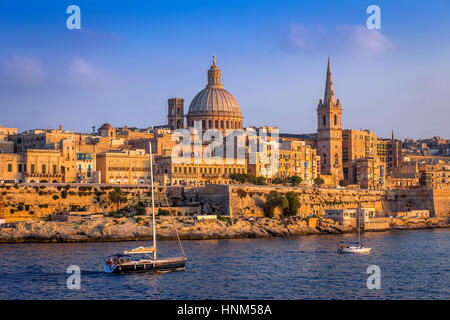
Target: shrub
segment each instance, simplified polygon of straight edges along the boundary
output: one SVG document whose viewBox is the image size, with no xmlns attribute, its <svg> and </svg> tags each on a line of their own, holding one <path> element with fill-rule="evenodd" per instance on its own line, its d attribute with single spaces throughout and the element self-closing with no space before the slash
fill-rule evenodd
<svg viewBox="0 0 450 320">
<path fill-rule="evenodd" d="M 161 209 L 158 211 L 158 215 L 161 216 L 166 216 L 170 215 L 170 211 L 169 210 Z"/>
<path fill-rule="evenodd" d="M 274 209 L 277 207 L 283 209 L 288 206 L 288 204 L 286 196 L 282 195 L 276 191 L 272 190 L 266 196 L 266 201 L 264 204 L 264 213 L 266 217 L 272 218 L 274 215 Z"/>
<path fill-rule="evenodd" d="M 24 206 L 22 205 L 18 205 L 17 208 L 18 211 L 20 211 L 24 210 Z"/>
<path fill-rule="evenodd" d="M 316 178 L 314 181 L 315 184 L 319 186 L 323 185 L 324 184 L 324 180 L 321 178 Z"/>
<path fill-rule="evenodd" d="M 55 200 L 59 199 L 59 196 L 57 195 L 53 195 L 52 199 L 53 197 L 53 200 Z"/>
<path fill-rule="evenodd" d="M 285 185 L 287 182 L 287 180 L 282 178 L 277 177 L 275 178 L 270 182 L 273 184 L 281 185 Z"/>
<path fill-rule="evenodd" d="M 293 176 L 289 178 L 289 181 L 292 185 L 297 186 L 301 184 L 302 182 L 302 178 L 298 176 Z"/>
<path fill-rule="evenodd" d="M 143 205 L 139 205 L 139 203 L 135 206 L 136 214 L 137 215 L 145 215 L 145 207 Z"/>
<path fill-rule="evenodd" d="M 61 193 L 61 197 L 62 199 L 66 199 L 68 195 L 68 192 L 65 190 L 64 189 Z"/>
<path fill-rule="evenodd" d="M 265 177 L 259 176 L 261 177 L 257 177 L 256 182 L 257 185 L 267 185 L 267 181 Z"/>
<path fill-rule="evenodd" d="M 12 214 L 16 211 L 14 209 L 10 209 L 10 213 Z"/>
<path fill-rule="evenodd" d="M 29 205 L 25 205 L 25 210 L 28 211 L 29 211 L 30 207 Z"/>
<path fill-rule="evenodd" d="M 247 192 L 245 190 L 239 189 L 238 188 L 237 193 L 240 199 L 241 198 L 245 198 L 247 196 Z"/>
</svg>

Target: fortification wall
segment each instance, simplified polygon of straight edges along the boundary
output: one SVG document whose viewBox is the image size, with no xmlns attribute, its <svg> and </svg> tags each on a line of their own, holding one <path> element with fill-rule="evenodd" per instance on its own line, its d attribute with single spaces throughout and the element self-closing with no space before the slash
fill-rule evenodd
<svg viewBox="0 0 450 320">
<path fill-rule="evenodd" d="M 386 198 L 388 206 L 388 210 L 396 212 L 398 211 L 403 212 L 414 210 L 430 210 L 430 216 L 444 217 L 450 215 L 450 189 L 399 189 L 397 190 L 392 190 L 386 191 Z"/>
<path fill-rule="evenodd" d="M 433 197 L 434 211 L 436 216 L 443 217 L 450 216 L 450 188 L 445 188 L 447 189 L 433 189 Z"/>
<path fill-rule="evenodd" d="M 106 186 L 79 186 L 67 188 L 63 186 L 51 186 L 47 185 L 37 186 L 22 186 L 4 186 L 0 187 L 0 192 L 4 206 L 3 210 L 5 218 L 8 222 L 19 220 L 38 218 L 45 217 L 53 213 L 77 209 L 94 213 L 101 213 L 113 211 L 117 209 L 116 204 L 109 201 L 108 194 L 115 188 Z M 124 187 L 120 188 L 127 194 L 127 202 L 120 204 L 121 208 L 126 206 L 135 204 L 142 200 L 144 202 L 150 199 L 148 188 L 129 188 Z"/>
<path fill-rule="evenodd" d="M 384 196 L 384 191 L 366 190 L 321 189 L 317 188 L 301 188 L 278 186 L 240 186 L 230 186 L 229 192 L 230 214 L 233 216 L 264 216 L 263 208 L 265 200 L 265 195 L 274 190 L 280 193 L 285 193 L 292 191 L 298 194 L 301 206 L 297 213 L 305 217 L 311 213 L 318 215 L 323 215 L 326 209 L 335 209 L 354 208 L 361 204 L 369 207 L 373 207 L 378 211 L 385 211 Z"/>
</svg>

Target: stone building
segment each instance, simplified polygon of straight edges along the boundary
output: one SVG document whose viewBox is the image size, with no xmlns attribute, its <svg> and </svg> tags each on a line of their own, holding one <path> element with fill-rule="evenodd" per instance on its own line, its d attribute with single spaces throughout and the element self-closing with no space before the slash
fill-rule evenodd
<svg viewBox="0 0 450 320">
<path fill-rule="evenodd" d="M 155 156 L 155 168 L 154 172 L 155 182 L 165 186 L 204 186 L 208 184 L 232 184 L 236 183 L 229 176 L 234 173 L 239 174 L 247 173 L 247 167 L 244 159 L 216 159 L 218 160 L 200 158 L 198 162 L 193 159 L 180 160 L 170 156 Z"/>
<path fill-rule="evenodd" d="M 380 189 L 385 186 L 384 165 L 375 157 L 364 157 L 366 158 L 361 158 L 354 161 L 355 165 L 355 183 L 359 185 L 361 188 L 368 189 Z"/>
<path fill-rule="evenodd" d="M 342 108 L 339 99 L 335 100 L 332 78 L 330 63 L 329 58 L 328 60 L 327 73 L 324 97 L 323 101 L 320 99 L 317 109 L 318 130 L 317 139 L 317 153 L 321 158 L 321 175 L 330 175 L 333 184 L 338 184 L 343 178 L 342 153 Z"/>
<path fill-rule="evenodd" d="M 145 150 L 139 149 L 135 150 L 110 150 L 112 151 L 97 154 L 96 159 L 96 168 L 100 173 L 101 179 L 101 183 L 116 184 L 150 184 L 150 159 L 149 154 L 145 154 Z"/>
<path fill-rule="evenodd" d="M 435 163 L 423 163 L 419 164 L 418 168 L 419 172 L 419 179 L 420 185 L 426 187 L 431 188 L 450 188 L 450 162 L 439 161 Z"/>
<path fill-rule="evenodd" d="M 17 128 L 13 128 L 3 127 L 1 124 L 0 126 L 0 141 L 7 141 L 9 135 L 16 135 L 18 132 Z"/>
<path fill-rule="evenodd" d="M 346 184 L 357 184 L 357 160 L 366 158 L 377 159 L 377 136 L 369 130 L 362 130 L 344 129 L 342 132 L 342 151 L 343 173 L 344 180 Z"/>
<path fill-rule="evenodd" d="M 24 154 L 24 161 L 22 169 L 24 182 L 33 183 L 50 183 L 73 182 L 65 180 L 65 176 L 71 169 L 66 170 L 62 165 L 63 162 L 60 150 L 48 150 L 28 149 Z"/>
<path fill-rule="evenodd" d="M 23 169 L 24 163 L 23 159 L 23 155 L 19 154 L 4 153 L 0 153 L 0 183 L 12 183 L 23 182 L 24 176 Z"/>
<path fill-rule="evenodd" d="M 320 163 L 319 159 L 316 153 L 316 150 L 311 147 L 306 145 L 304 141 L 294 141 L 290 140 L 281 142 L 278 152 L 279 153 L 278 170 L 277 177 L 286 178 L 296 176 L 300 177 L 305 185 L 312 185 L 314 181 L 318 176 L 318 167 Z"/>
</svg>

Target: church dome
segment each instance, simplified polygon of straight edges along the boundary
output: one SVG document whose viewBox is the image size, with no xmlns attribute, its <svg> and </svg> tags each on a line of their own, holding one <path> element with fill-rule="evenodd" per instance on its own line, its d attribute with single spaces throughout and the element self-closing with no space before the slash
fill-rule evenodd
<svg viewBox="0 0 450 320">
<path fill-rule="evenodd" d="M 198 93 L 191 102 L 188 113 L 196 113 L 216 112 L 221 113 L 231 113 L 237 116 L 241 116 L 239 105 L 235 98 L 226 90 L 222 88 L 215 88 L 207 87 Z"/>
<path fill-rule="evenodd" d="M 242 117 L 239 105 L 235 98 L 226 90 L 225 90 L 220 82 L 221 73 L 215 63 L 215 57 L 214 57 L 212 66 L 208 71 L 208 83 L 206 87 L 195 96 L 191 103 L 188 111 L 188 115 L 213 114 L 237 117 Z"/>
</svg>

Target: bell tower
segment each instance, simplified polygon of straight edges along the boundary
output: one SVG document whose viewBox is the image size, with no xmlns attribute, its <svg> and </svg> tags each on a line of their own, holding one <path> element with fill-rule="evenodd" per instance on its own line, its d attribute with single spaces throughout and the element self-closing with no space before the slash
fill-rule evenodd
<svg viewBox="0 0 450 320">
<path fill-rule="evenodd" d="M 333 184 L 338 184 L 343 178 L 342 153 L 342 108 L 339 99 L 335 100 L 332 78 L 330 63 L 330 59 L 328 58 L 327 72 L 324 97 L 323 102 L 320 98 L 317 110 L 318 123 L 317 146 L 317 153 L 321 158 L 321 173 L 327 175 L 331 175 Z"/>
<path fill-rule="evenodd" d="M 172 130 L 174 130 L 184 128 L 184 99 L 180 98 L 170 98 L 172 99 L 168 99 L 168 127 Z"/>
</svg>

